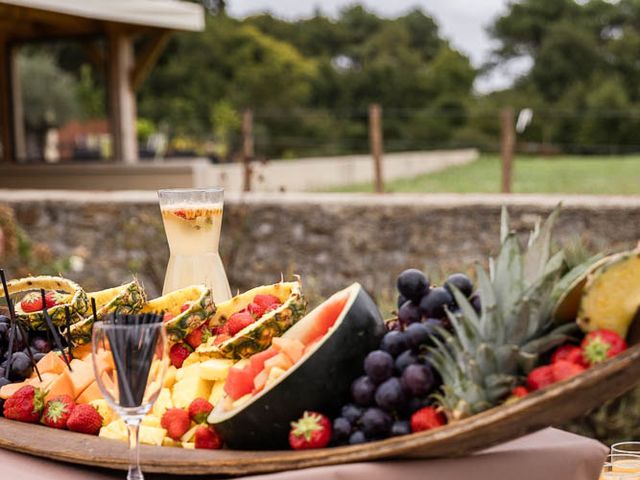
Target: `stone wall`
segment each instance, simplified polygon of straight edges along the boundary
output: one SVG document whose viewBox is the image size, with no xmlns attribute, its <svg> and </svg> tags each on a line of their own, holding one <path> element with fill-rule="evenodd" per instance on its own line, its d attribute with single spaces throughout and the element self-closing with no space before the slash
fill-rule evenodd
<svg viewBox="0 0 640 480">
<path fill-rule="evenodd" d="M 307 292 L 313 297 L 329 294 L 353 281 L 359 281 L 388 309 L 392 302 L 395 275 L 410 266 L 426 269 L 435 279 L 452 270 L 470 270 L 473 262 L 482 261 L 497 249 L 500 205 L 509 205 L 515 227 L 522 231 L 531 226 L 538 215 L 546 213 L 562 199 L 565 204 L 556 229 L 559 242 L 570 242 L 579 237 L 590 247 L 597 250 L 629 248 L 640 238 L 640 197 L 568 197 L 513 195 L 393 195 L 383 196 L 352 194 L 252 194 L 243 196 L 228 196 L 225 206 L 221 251 L 233 290 L 277 281 L 281 275 L 301 274 Z M 73 258 L 68 275 L 91 289 L 104 288 L 126 281 L 132 273 L 141 278 L 152 296 L 161 289 L 168 254 L 155 192 L 87 192 L 0 190 L 0 202 L 13 208 L 18 223 L 34 241 L 47 243 L 57 257 Z"/>
</svg>

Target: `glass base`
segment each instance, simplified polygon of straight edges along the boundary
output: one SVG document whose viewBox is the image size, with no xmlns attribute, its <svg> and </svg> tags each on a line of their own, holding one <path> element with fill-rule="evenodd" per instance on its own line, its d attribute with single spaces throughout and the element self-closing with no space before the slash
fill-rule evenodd
<svg viewBox="0 0 640 480">
<path fill-rule="evenodd" d="M 214 303 L 220 303 L 231 299 L 231 293 L 227 277 L 219 254 L 215 253 L 207 253 L 209 254 L 186 255 L 171 255 L 168 263 L 163 290 L 163 295 L 179 289 L 193 285 L 203 284 L 212 289 Z"/>
</svg>

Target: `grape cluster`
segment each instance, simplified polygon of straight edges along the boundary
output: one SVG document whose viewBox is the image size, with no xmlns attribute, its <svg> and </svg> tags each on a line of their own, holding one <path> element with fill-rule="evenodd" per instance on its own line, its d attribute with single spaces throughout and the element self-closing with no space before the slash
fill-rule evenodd
<svg viewBox="0 0 640 480">
<path fill-rule="evenodd" d="M 469 298 L 474 308 L 480 308 L 471 281 L 465 274 L 454 274 L 448 277 L 443 287 L 431 287 L 426 276 L 417 269 L 403 271 L 396 282 L 399 291 L 398 306 L 398 321 L 388 325 L 389 330 L 382 339 L 378 349 L 369 353 L 364 361 L 364 374 L 352 382 L 350 403 L 343 406 L 339 416 L 333 421 L 333 441 L 335 445 L 357 444 L 411 433 L 410 419 L 412 414 L 431 403 L 430 397 L 442 382 L 431 365 L 428 351 L 438 327 L 448 328 L 446 309 L 454 313 L 459 309 L 451 292 L 451 284 Z"/>
</svg>

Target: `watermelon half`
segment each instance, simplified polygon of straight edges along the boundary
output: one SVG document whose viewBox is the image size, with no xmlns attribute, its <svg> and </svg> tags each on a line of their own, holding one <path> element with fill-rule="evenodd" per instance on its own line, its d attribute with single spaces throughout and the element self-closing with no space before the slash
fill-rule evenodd
<svg viewBox="0 0 640 480">
<path fill-rule="evenodd" d="M 208 420 L 222 436 L 228 447 L 236 449 L 269 449 L 286 448 L 291 422 L 299 418 L 306 409 L 331 414 L 336 412 L 347 398 L 352 381 L 361 374 L 364 357 L 372 350 L 376 348 L 385 332 L 385 326 L 380 312 L 371 298 L 357 282 L 334 294 L 287 331 L 281 338 L 298 340 L 306 346 L 304 355 L 280 376 L 261 390 L 243 400 L 239 405 L 229 408 L 230 401 L 221 401 L 210 415 Z M 259 363 L 265 364 L 264 358 Z"/>
</svg>

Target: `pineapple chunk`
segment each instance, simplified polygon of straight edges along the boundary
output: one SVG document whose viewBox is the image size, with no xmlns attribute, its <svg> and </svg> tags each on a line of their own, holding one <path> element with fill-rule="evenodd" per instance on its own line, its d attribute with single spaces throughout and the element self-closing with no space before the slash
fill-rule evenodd
<svg viewBox="0 0 640 480">
<path fill-rule="evenodd" d="M 274 382 L 280 377 L 284 374 L 286 373 L 286 371 L 278 367 L 272 367 L 268 375 L 267 384 L 270 384 Z"/>
<path fill-rule="evenodd" d="M 179 382 L 187 378 L 192 377 L 200 377 L 200 364 L 196 363 L 182 368 L 177 370 L 176 377 L 176 381 Z"/>
<path fill-rule="evenodd" d="M 161 428 L 161 422 L 160 418 L 156 417 L 155 415 L 149 414 L 144 417 L 143 417 L 141 425 L 144 426 L 152 427 L 157 428 Z"/>
<path fill-rule="evenodd" d="M 114 413 L 107 403 L 105 399 L 92 400 L 89 404 L 95 408 L 101 416 L 103 420 L 103 427 L 111 423 L 113 419 L 115 419 Z"/>
<path fill-rule="evenodd" d="M 182 442 L 182 448 L 187 449 L 195 449 L 195 443 L 191 442 Z"/>
<path fill-rule="evenodd" d="M 166 388 L 170 388 L 175 384 L 176 380 L 177 369 L 175 366 L 171 365 L 167 370 L 164 380 L 163 385 Z"/>
<path fill-rule="evenodd" d="M 167 432 L 165 429 L 157 427 L 145 425 L 143 424 L 140 428 L 140 443 L 149 445 L 162 446 L 164 439 L 166 436 Z"/>
<path fill-rule="evenodd" d="M 214 381 L 226 379 L 229 369 L 235 363 L 231 360 L 221 359 L 210 359 L 200 364 L 200 377 L 206 380 L 214 380 Z"/>
<path fill-rule="evenodd" d="M 215 406 L 222 400 L 225 394 L 224 387 L 226 381 L 216 381 L 213 386 L 211 392 L 208 402 Z"/>
<path fill-rule="evenodd" d="M 167 436 L 163 439 L 163 443 L 162 446 L 171 447 L 181 447 L 181 443 L 174 440 Z"/>
<path fill-rule="evenodd" d="M 204 380 L 199 377 L 189 377 L 176 383 L 173 388 L 172 401 L 175 408 L 187 408 L 194 399 L 199 398 L 208 398 L 210 395 L 212 386 L 212 382 Z"/>
<path fill-rule="evenodd" d="M 172 400 L 171 391 L 169 388 L 163 388 L 160 393 L 157 399 L 152 408 L 152 412 L 156 417 L 161 418 L 168 409 L 173 408 L 173 404 Z"/>
<path fill-rule="evenodd" d="M 188 442 L 194 440 L 196 430 L 201 425 L 195 425 L 187 431 L 180 439 L 181 442 Z"/>
<path fill-rule="evenodd" d="M 106 426 L 102 427 L 99 433 L 99 437 L 110 439 L 123 441 L 127 441 L 128 437 L 128 434 L 126 426 L 122 420 L 118 419 L 113 421 Z"/>
</svg>

